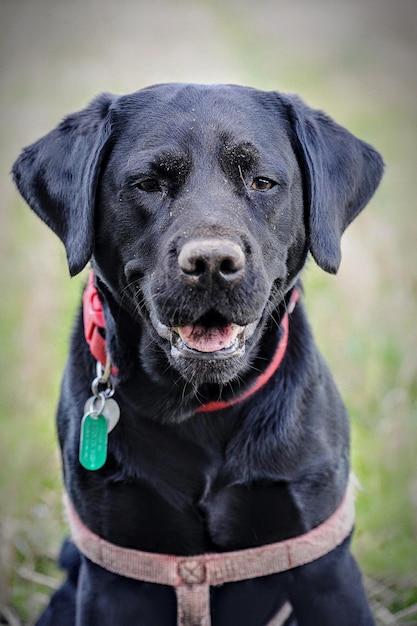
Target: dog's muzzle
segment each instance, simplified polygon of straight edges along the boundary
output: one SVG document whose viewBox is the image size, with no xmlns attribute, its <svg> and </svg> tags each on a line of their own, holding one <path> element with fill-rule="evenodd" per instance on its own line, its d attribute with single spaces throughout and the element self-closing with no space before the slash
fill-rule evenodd
<svg viewBox="0 0 417 626">
<path fill-rule="evenodd" d="M 219 361 L 244 355 L 246 341 L 251 337 L 257 325 L 258 321 L 245 325 L 236 323 L 223 316 L 224 311 L 216 310 L 215 303 L 196 320 L 190 320 L 185 324 L 168 327 L 160 321 L 156 311 L 151 312 L 150 319 L 160 337 L 169 341 L 171 345 L 171 357 L 178 358 Z M 218 293 L 227 294 L 241 282 L 245 274 L 246 258 L 241 246 L 231 239 L 213 238 L 194 239 L 185 243 L 179 251 L 177 259 L 179 274 L 179 286 L 195 296 L 189 296 L 190 301 L 198 299 L 200 293 L 210 294 L 214 302 Z"/>
</svg>

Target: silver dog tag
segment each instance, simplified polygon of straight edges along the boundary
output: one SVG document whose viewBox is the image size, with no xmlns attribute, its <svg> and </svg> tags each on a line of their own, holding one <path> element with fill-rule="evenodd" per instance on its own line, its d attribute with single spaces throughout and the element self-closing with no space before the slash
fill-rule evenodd
<svg viewBox="0 0 417 626">
<path fill-rule="evenodd" d="M 106 398 L 103 409 L 101 410 L 101 414 L 106 418 L 107 424 L 107 432 L 108 434 L 114 429 L 118 422 L 120 418 L 120 409 L 118 403 L 112 398 Z M 94 404 L 96 397 L 92 395 L 85 404 L 84 411 L 85 414 L 90 413 L 94 410 Z"/>
</svg>

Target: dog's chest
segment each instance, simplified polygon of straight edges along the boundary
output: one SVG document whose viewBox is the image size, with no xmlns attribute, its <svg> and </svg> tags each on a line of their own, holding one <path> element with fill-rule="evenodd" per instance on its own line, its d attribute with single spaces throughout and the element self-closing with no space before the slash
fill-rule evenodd
<svg viewBox="0 0 417 626">
<path fill-rule="evenodd" d="M 165 486 L 151 479 L 129 482 L 109 483 L 101 493 L 99 506 L 93 494 L 84 496 L 83 501 L 88 504 L 87 518 L 89 527 L 96 533 L 115 544 L 151 552 L 186 555 L 218 551 L 242 549 L 274 542 L 299 534 L 305 530 L 299 511 L 291 494 L 291 488 L 285 483 L 269 481 L 260 481 L 238 484 L 225 480 L 220 473 L 215 481 L 207 480 L 207 475 L 195 473 L 187 483 L 181 475 L 176 485 L 173 474 Z"/>
<path fill-rule="evenodd" d="M 217 428 L 203 420 L 192 427 L 167 429 L 143 423 L 140 431 L 127 427 L 126 420 L 121 420 L 111 437 L 110 452 L 114 454 L 115 471 L 110 472 L 105 479 L 94 472 L 85 472 L 79 467 L 72 486 L 79 495 L 74 501 L 82 518 L 91 530 L 114 544 L 151 552 L 189 555 L 215 551 L 233 550 L 262 545 L 297 535 L 306 530 L 290 484 L 282 480 L 253 480 L 247 476 L 263 474 L 256 467 L 256 457 L 251 461 L 254 465 L 249 472 L 248 461 L 239 460 L 242 446 L 239 420 L 233 425 L 233 418 Z M 278 467 L 278 459 L 270 459 L 271 467 Z"/>
</svg>

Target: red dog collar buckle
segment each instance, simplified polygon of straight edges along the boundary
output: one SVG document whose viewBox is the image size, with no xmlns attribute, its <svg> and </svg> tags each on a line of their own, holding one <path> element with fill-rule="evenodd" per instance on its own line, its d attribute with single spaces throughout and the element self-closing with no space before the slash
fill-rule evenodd
<svg viewBox="0 0 417 626">
<path fill-rule="evenodd" d="M 107 360 L 106 349 L 106 343 L 104 335 L 105 325 L 102 304 L 95 286 L 95 274 L 91 271 L 86 288 L 83 295 L 83 310 L 84 330 L 85 338 L 89 346 L 91 354 L 101 363 L 105 365 Z"/>
</svg>

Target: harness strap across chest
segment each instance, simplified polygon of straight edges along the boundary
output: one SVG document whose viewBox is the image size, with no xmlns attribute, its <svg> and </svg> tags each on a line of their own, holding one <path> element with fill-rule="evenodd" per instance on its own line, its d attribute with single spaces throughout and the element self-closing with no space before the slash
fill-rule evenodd
<svg viewBox="0 0 417 626">
<path fill-rule="evenodd" d="M 280 573 L 313 561 L 327 554 L 343 542 L 353 530 L 354 517 L 355 478 L 351 476 L 344 498 L 336 511 L 324 522 L 307 533 L 290 539 L 259 547 L 230 552 L 199 555 L 188 557 L 150 553 L 114 545 L 95 534 L 83 524 L 67 496 L 66 504 L 71 532 L 73 541 L 79 550 L 91 561 L 109 571 L 122 576 L 141 581 L 171 586 L 175 588 L 177 599 L 177 626 L 210 626 L 210 586 L 240 581 Z M 271 624 L 278 624 L 277 615 Z"/>
<path fill-rule="evenodd" d="M 98 536 L 85 526 L 67 496 L 66 505 L 72 538 L 79 550 L 91 561 L 113 573 L 140 581 L 171 586 L 175 589 L 177 600 L 177 626 L 210 626 L 210 587 L 279 573 L 311 562 L 327 554 L 343 542 L 352 531 L 354 522 L 354 481 L 352 477 L 342 502 L 330 518 L 314 529 L 298 537 L 264 546 L 231 552 L 182 557 L 144 552 L 115 545 Z M 95 272 L 91 272 L 83 298 L 84 329 L 86 340 L 94 357 L 101 363 L 106 364 L 107 352 L 105 336 L 105 323 L 101 301 L 95 285 Z M 218 411 L 245 400 L 266 384 L 280 366 L 287 348 L 289 327 L 289 317 L 299 298 L 298 290 L 294 289 L 286 312 L 281 321 L 282 333 L 273 358 L 263 373 L 259 375 L 252 386 L 239 396 L 227 401 L 213 401 L 198 408 L 196 413 Z M 287 602 L 267 626 L 281 626 L 291 613 L 291 608 Z M 111 372 L 117 377 L 117 369 L 113 367 Z"/>
</svg>

